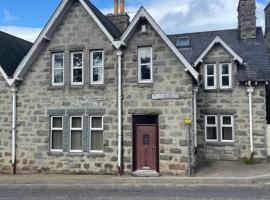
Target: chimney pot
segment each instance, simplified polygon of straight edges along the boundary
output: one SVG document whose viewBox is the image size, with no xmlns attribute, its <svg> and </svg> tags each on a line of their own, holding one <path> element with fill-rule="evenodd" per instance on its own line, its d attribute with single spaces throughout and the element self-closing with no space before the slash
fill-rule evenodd
<svg viewBox="0 0 270 200">
<path fill-rule="evenodd" d="M 125 11 L 125 0 L 120 0 L 120 13 L 124 13 Z"/>
<path fill-rule="evenodd" d="M 118 1 L 120 0 L 114 0 L 114 12 L 116 15 L 119 11 L 119 5 Z"/>
</svg>

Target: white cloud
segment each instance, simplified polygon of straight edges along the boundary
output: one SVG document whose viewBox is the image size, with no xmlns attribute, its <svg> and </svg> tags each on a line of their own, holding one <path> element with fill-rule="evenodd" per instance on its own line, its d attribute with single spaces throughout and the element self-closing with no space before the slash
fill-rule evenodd
<svg viewBox="0 0 270 200">
<path fill-rule="evenodd" d="M 37 37 L 41 31 L 43 29 L 39 28 L 30 28 L 26 27 L 10 26 L 0 26 L 0 30 L 2 31 L 18 37 L 26 40 L 32 42 L 34 42 Z"/>
<path fill-rule="evenodd" d="M 4 22 L 10 22 L 15 21 L 21 19 L 12 14 L 11 13 L 9 10 L 5 9 L 4 12 Z"/>
</svg>

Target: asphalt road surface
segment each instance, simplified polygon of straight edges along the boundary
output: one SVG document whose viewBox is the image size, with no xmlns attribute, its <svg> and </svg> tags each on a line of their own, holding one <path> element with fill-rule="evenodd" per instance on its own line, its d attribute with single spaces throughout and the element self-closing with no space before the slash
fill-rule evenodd
<svg viewBox="0 0 270 200">
<path fill-rule="evenodd" d="M 101 184 L 86 184 L 70 185 L 66 184 L 64 185 L 60 184 L 50 185 L 34 185 L 30 184 L 18 185 L 0 185 L 0 200 L 59 200 L 84 200 L 88 199 L 95 200 L 145 200 L 152 200 L 167 199 L 171 200 L 192 199 L 200 200 L 209 199 L 213 199 L 217 200 L 222 199 L 230 199 L 234 200 L 239 199 L 249 200 L 260 199 L 270 200 L 270 185 L 258 186 L 210 186 L 187 186 L 167 185 L 163 186 L 155 185 L 123 185 Z"/>
</svg>

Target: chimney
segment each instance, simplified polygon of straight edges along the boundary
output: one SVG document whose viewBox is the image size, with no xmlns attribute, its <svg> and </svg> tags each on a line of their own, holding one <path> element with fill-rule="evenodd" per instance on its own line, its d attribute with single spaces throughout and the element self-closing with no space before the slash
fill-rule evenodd
<svg viewBox="0 0 270 200">
<path fill-rule="evenodd" d="M 256 38 L 256 0 L 239 0 L 238 11 L 238 27 L 241 40 L 242 39 L 247 39 Z"/>
<path fill-rule="evenodd" d="M 268 3 L 265 9 L 264 8 L 265 16 L 265 39 L 269 47 L 270 47 L 270 2 L 268 2 Z"/>
<path fill-rule="evenodd" d="M 107 17 L 118 29 L 121 33 L 125 33 L 124 32 L 127 28 L 130 22 L 129 23 L 130 16 L 126 13 L 125 12 L 125 2 L 124 0 L 120 0 L 120 13 L 118 12 L 119 8 L 119 0 L 114 0 L 114 13 L 112 14 L 108 14 Z"/>
</svg>

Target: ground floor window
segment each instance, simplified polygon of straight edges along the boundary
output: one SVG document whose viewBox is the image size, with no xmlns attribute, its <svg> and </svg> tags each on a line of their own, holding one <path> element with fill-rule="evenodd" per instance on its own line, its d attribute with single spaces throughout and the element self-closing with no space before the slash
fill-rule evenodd
<svg viewBox="0 0 270 200">
<path fill-rule="evenodd" d="M 95 151 L 102 152 L 103 150 L 103 117 L 97 116 L 92 116 L 90 122 L 90 136 L 91 134 L 90 141 L 90 151 Z"/>
<path fill-rule="evenodd" d="M 70 151 L 73 152 L 82 152 L 82 140 L 83 122 L 82 117 L 71 117 L 70 120 L 70 131 L 71 129 L 70 138 L 70 142 L 71 146 Z"/>
<path fill-rule="evenodd" d="M 205 118 L 205 140 L 208 142 L 233 142 L 234 140 L 233 118 L 233 116 L 231 115 L 206 115 Z"/>
<path fill-rule="evenodd" d="M 51 118 L 51 150 L 54 151 L 62 151 L 63 149 L 62 145 L 63 127 L 63 117 L 56 116 Z"/>
</svg>

